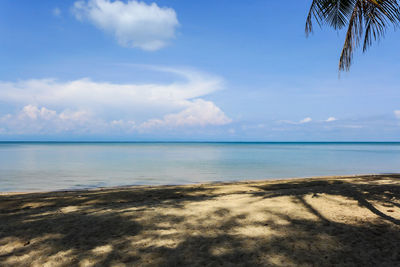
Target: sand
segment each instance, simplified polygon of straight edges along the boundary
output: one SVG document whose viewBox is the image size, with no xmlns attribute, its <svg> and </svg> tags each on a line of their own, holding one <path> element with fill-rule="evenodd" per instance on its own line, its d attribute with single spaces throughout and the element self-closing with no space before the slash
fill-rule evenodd
<svg viewBox="0 0 400 267">
<path fill-rule="evenodd" d="M 178 186 L 109 188 L 83 191 L 31 193 L 20 194 L 0 194 L 0 266 L 356 266 L 400 266 L 400 175 L 366 175 L 349 177 L 335 177 Z"/>
</svg>

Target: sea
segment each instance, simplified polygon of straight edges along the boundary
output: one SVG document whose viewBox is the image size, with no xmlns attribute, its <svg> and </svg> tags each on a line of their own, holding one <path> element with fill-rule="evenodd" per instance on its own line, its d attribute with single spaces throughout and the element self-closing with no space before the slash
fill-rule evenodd
<svg viewBox="0 0 400 267">
<path fill-rule="evenodd" d="M 339 175 L 400 173 L 400 142 L 0 142 L 0 192 L 14 192 L 85 189 L 112 186 L 139 185 L 171 185 L 234 181 Z"/>
</svg>

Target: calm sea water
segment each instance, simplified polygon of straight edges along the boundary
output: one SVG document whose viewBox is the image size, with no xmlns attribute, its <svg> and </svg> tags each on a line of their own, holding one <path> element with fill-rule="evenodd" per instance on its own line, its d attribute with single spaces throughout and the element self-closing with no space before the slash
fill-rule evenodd
<svg viewBox="0 0 400 267">
<path fill-rule="evenodd" d="M 400 173 L 400 143 L 14 143 L 0 142 L 0 191 L 30 191 L 74 189 L 124 185 L 143 185 L 180 184 L 216 181 L 230 181 L 250 179 L 261 179 L 331 175 L 340 175 L 366 173 Z"/>
</svg>

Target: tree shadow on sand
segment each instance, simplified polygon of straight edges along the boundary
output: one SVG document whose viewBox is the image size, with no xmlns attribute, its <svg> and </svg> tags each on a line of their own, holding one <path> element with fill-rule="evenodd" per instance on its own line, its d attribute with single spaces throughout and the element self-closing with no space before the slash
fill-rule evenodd
<svg viewBox="0 0 400 267">
<path fill-rule="evenodd" d="M 303 180 L 290 182 L 283 184 L 275 184 L 256 186 L 258 188 L 264 191 L 254 193 L 254 195 L 266 198 L 272 198 L 280 196 L 294 196 L 314 214 L 320 216 L 303 198 L 306 195 L 311 194 L 315 197 L 318 197 L 318 194 L 336 195 L 352 199 L 357 201 L 359 206 L 366 208 L 376 215 L 383 219 L 400 226 L 400 220 L 394 218 L 380 211 L 371 204 L 371 201 L 376 201 L 383 202 L 385 206 L 390 208 L 395 206 L 400 207 L 400 204 L 394 201 L 400 197 L 400 186 L 397 184 L 380 184 L 381 176 L 366 176 L 364 177 L 360 177 L 358 183 L 350 183 L 340 179 L 310 180 L 311 181 Z M 400 175 L 391 174 L 393 175 L 386 175 L 387 178 L 396 179 L 400 179 Z M 374 181 L 378 181 L 378 183 L 373 183 Z"/>
<path fill-rule="evenodd" d="M 52 258 L 51 265 L 64 266 L 81 263 L 87 259 L 91 262 L 101 266 L 110 264 L 115 253 L 113 251 L 129 247 L 133 238 L 138 236 L 142 231 L 144 226 L 147 231 L 158 227 L 151 224 L 159 220 L 173 223 L 177 223 L 183 220 L 182 216 L 155 214 L 156 218 L 143 213 L 157 207 L 182 208 L 182 202 L 206 200 L 214 197 L 208 191 L 200 186 L 184 188 L 166 187 L 161 188 L 153 187 L 119 188 L 111 190 L 76 191 L 40 193 L 32 193 L 16 195 L 0 195 L 0 266 L 40 265 L 40 258 Z M 137 256 L 120 256 L 116 257 L 124 262 L 130 262 L 136 260 Z M 108 257 L 100 257 L 96 254 L 108 254 Z M 23 259 L 28 254 L 28 260 Z M 146 237 L 142 233 L 141 238 Z"/>
<path fill-rule="evenodd" d="M 212 185 L 185 187 L 141 188 L 45 193 L 0 196 L 0 266 L 39 266 L 45 264 L 53 266 L 213 266 L 373 266 L 395 266 L 400 264 L 400 241 L 399 220 L 381 211 L 373 205 L 378 202 L 387 205 L 387 209 L 399 209 L 400 187 L 397 176 L 365 176 L 352 183 L 344 179 L 326 179 L 294 180 L 290 182 L 258 183 L 242 183 L 248 188 L 226 193 L 222 189 L 225 185 Z M 318 198 L 323 195 L 340 196 L 357 202 L 359 206 L 367 209 L 377 216 L 377 220 L 350 224 L 331 220 L 319 212 L 319 208 L 309 202 L 310 197 Z M 291 204 L 308 212 L 309 217 L 298 217 L 289 212 L 268 208 L 265 204 L 285 196 Z M 237 208 L 224 199 L 236 197 L 249 205 L 249 210 Z M 255 210 L 259 219 L 253 219 Z M 250 206 L 258 209 L 251 210 Z"/>
</svg>

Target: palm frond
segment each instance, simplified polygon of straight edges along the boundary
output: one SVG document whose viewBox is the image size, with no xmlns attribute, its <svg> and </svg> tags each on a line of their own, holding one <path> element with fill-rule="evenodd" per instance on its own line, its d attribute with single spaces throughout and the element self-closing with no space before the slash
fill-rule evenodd
<svg viewBox="0 0 400 267">
<path fill-rule="evenodd" d="M 306 33 L 307 35 L 312 32 L 313 28 L 313 19 L 317 21 L 319 25 L 326 23 L 330 26 L 336 29 L 340 29 L 347 24 L 352 12 L 353 8 L 355 4 L 356 0 L 313 0 L 306 20 Z"/>
<path fill-rule="evenodd" d="M 361 36 L 363 31 L 363 19 L 362 15 L 363 5 L 362 1 L 357 1 L 355 5 L 349 21 L 344 44 L 340 57 L 339 62 L 339 70 L 344 70 L 348 71 L 350 67 L 352 60 L 353 52 L 354 48 L 358 46 L 360 41 Z"/>
<path fill-rule="evenodd" d="M 396 28 L 400 23 L 400 0 L 313 0 L 306 20 L 306 26 L 305 30 L 307 36 L 313 31 L 313 20 L 317 21 L 319 25 L 326 24 L 338 31 L 347 25 L 347 29 L 345 39 L 339 62 L 339 71 L 345 70 L 348 71 L 351 64 L 354 49 L 360 45 L 361 39 L 363 39 L 363 53 L 371 46 L 373 42 L 381 39 L 384 35 L 388 26 L 392 25 Z"/>
<path fill-rule="evenodd" d="M 352 13 L 356 4 L 357 0 L 326 0 L 323 6 L 323 12 L 326 22 L 332 27 L 336 30 L 338 30 L 342 28 L 349 23 Z"/>
<path fill-rule="evenodd" d="M 321 25 L 321 23 L 324 18 L 322 14 L 322 3 L 325 1 L 323 0 L 313 0 L 309 11 L 307 17 L 305 26 L 305 30 L 306 36 L 313 32 L 313 19 L 315 19 L 318 24 Z"/>
<path fill-rule="evenodd" d="M 395 1 L 386 1 L 368 0 L 364 5 L 364 12 L 363 10 L 365 25 L 365 32 L 363 46 L 363 53 L 371 46 L 373 41 L 377 41 L 383 37 L 386 31 L 387 26 L 391 23 L 395 27 L 399 26 L 400 19 L 399 4 Z M 382 2 L 381 4 L 378 2 Z"/>
</svg>

